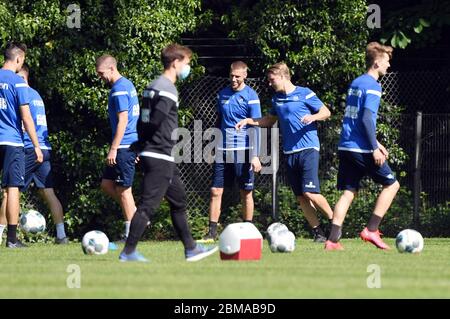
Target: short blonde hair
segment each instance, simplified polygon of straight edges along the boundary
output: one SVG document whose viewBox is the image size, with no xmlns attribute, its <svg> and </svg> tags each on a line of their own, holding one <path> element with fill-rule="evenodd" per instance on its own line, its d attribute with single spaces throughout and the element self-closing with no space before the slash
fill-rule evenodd
<svg viewBox="0 0 450 319">
<path fill-rule="evenodd" d="M 384 53 L 388 54 L 390 60 L 392 57 L 393 48 L 390 46 L 383 45 L 377 42 L 371 42 L 367 45 L 366 50 L 366 65 L 367 69 L 371 68 L 373 65 L 376 59 L 380 58 Z"/>
<path fill-rule="evenodd" d="M 291 78 L 290 70 L 288 66 L 283 62 L 279 62 L 281 63 L 277 63 L 268 68 L 267 72 L 266 73 L 267 75 L 271 74 L 278 75 L 282 75 L 288 79 L 290 80 Z"/>
<path fill-rule="evenodd" d="M 98 69 L 101 65 L 106 64 L 107 66 L 111 66 L 111 65 L 117 68 L 117 59 L 115 58 L 111 55 L 107 54 L 103 54 L 103 55 L 97 58 L 96 62 L 96 66 Z"/>
<path fill-rule="evenodd" d="M 230 70 L 232 70 L 243 69 L 246 73 L 248 69 L 248 68 L 247 64 L 245 62 L 241 61 L 234 61 L 230 66 Z"/>
</svg>

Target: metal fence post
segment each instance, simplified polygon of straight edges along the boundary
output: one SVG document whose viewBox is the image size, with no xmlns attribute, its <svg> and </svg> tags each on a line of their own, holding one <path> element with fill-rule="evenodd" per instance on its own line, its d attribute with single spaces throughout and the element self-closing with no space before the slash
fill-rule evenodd
<svg viewBox="0 0 450 319">
<path fill-rule="evenodd" d="M 273 221 L 278 221 L 278 192 L 277 173 L 279 165 L 279 138 L 278 123 L 275 123 L 271 130 L 271 148 L 272 184 L 272 215 Z"/>
<path fill-rule="evenodd" d="M 421 181 L 421 154 L 422 132 L 422 112 L 418 111 L 416 114 L 416 118 L 415 141 L 415 150 L 414 173 L 414 190 L 413 188 L 414 196 L 414 206 L 413 219 L 413 223 L 416 228 L 420 225 L 420 213 L 419 209 L 420 205 Z"/>
</svg>

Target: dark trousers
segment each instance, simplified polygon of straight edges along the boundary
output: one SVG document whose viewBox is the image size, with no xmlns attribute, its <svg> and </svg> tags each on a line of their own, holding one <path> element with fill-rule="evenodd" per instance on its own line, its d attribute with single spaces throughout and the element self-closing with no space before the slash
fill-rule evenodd
<svg viewBox="0 0 450 319">
<path fill-rule="evenodd" d="M 143 169 L 144 174 L 141 197 L 135 214 L 131 222 L 130 231 L 126 245 L 128 251 L 134 250 L 146 227 L 148 222 L 151 221 L 163 198 L 165 197 L 169 203 L 172 222 L 176 232 L 182 241 L 186 249 L 192 249 L 196 245 L 189 228 L 186 213 L 186 195 L 184 186 L 181 181 L 179 171 L 175 163 L 160 159 L 149 157 L 141 157 L 140 159 Z"/>
</svg>

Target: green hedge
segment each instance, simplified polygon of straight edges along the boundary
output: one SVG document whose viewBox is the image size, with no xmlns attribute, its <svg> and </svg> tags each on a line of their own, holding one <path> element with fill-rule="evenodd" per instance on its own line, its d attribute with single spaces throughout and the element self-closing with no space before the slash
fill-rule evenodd
<svg viewBox="0 0 450 319">
<path fill-rule="evenodd" d="M 114 239 L 120 233 L 122 220 L 119 206 L 100 192 L 99 185 L 111 136 L 111 130 L 107 115 L 107 102 L 108 88 L 98 79 L 95 69 L 95 58 L 106 52 L 118 57 L 118 70 L 134 83 L 138 92 L 142 92 L 144 87 L 161 72 L 160 51 L 169 43 L 180 40 L 181 34 L 191 32 L 208 23 L 209 15 L 201 10 L 201 0 L 92 0 L 78 1 L 40 0 L 32 1 L 18 0 L 0 3 L 0 42 L 2 48 L 10 40 L 25 42 L 29 48 L 27 59 L 31 69 L 31 85 L 41 93 L 46 104 L 50 138 L 53 148 L 53 166 L 55 174 L 55 189 L 64 207 L 68 234 L 74 238 L 79 238 L 86 231 L 95 227 L 104 231 Z M 68 14 L 67 5 L 78 2 L 81 10 L 81 29 L 68 28 L 66 24 Z M 197 65 L 194 58 L 194 75 L 202 74 L 202 67 Z M 40 205 L 29 193 L 27 201 L 34 205 Z M 138 195 L 139 175 L 135 183 Z"/>
<path fill-rule="evenodd" d="M 106 52 L 118 56 L 120 72 L 134 82 L 139 93 L 161 70 L 158 53 L 168 42 L 179 41 L 182 34 L 192 34 L 210 24 L 215 12 L 202 10 L 202 0 L 86 0 L 77 2 L 81 9 L 81 29 L 69 29 L 66 24 L 68 13 L 65 8 L 74 1 L 45 0 L 0 2 L 0 41 L 2 48 L 10 40 L 25 42 L 29 48 L 27 60 L 31 67 L 31 83 L 42 95 L 46 104 L 55 175 L 55 189 L 64 206 L 68 233 L 73 238 L 80 238 L 84 232 L 95 227 L 104 231 L 114 240 L 122 228 L 120 207 L 100 192 L 99 186 L 111 133 L 106 110 L 108 90 L 95 75 L 95 58 Z M 234 6 L 219 18 L 230 35 L 253 44 L 262 58 L 256 65 L 261 71 L 269 64 L 284 60 L 292 67 L 294 78 L 300 84 L 312 87 L 324 101 L 337 106 L 350 81 L 364 69 L 364 46 L 369 36 L 366 24 L 366 0 L 323 1 L 262 0 L 258 1 L 227 1 Z M 321 142 L 330 147 L 323 149 L 329 159 L 327 174 L 322 174 L 324 194 L 333 205 L 337 197 L 335 190 L 336 151 L 333 146 L 338 138 L 343 108 L 331 107 L 334 116 L 321 127 Z M 391 150 L 393 163 L 398 169 L 407 156 L 396 145 L 397 131 L 390 129 L 399 117 L 400 109 L 385 104 L 382 108 L 380 131 L 381 140 Z M 305 222 L 287 188 L 280 188 L 280 210 L 283 219 L 299 236 L 309 236 Z M 388 218 L 384 224 L 389 235 L 410 222 L 410 194 L 403 188 L 391 210 L 392 227 Z M 423 227 L 427 234 L 445 234 L 448 223 L 447 207 L 423 208 Z M 374 198 L 356 199 L 348 218 L 345 235 L 352 236 L 365 222 L 370 212 L 367 208 Z M 163 204 L 146 237 L 159 239 L 174 238 L 167 203 Z M 208 216 L 198 209 L 209 199 L 196 198 L 198 205 L 189 208 L 189 220 L 195 237 L 199 237 L 206 231 Z M 257 205 L 256 220 L 262 227 L 270 221 L 269 193 L 256 189 L 255 194 Z M 224 215 L 224 224 L 237 220 L 241 217 L 239 207 L 231 207 Z M 24 195 L 24 205 L 35 206 L 43 212 L 47 210 L 36 198 L 34 193 Z M 181 108 L 180 124 L 185 125 L 192 117 L 190 110 Z M 202 74 L 203 68 L 197 64 L 194 55 L 194 77 Z M 140 175 L 136 175 L 134 194 L 139 194 Z M 432 227 L 434 220 L 440 224 Z"/>
</svg>

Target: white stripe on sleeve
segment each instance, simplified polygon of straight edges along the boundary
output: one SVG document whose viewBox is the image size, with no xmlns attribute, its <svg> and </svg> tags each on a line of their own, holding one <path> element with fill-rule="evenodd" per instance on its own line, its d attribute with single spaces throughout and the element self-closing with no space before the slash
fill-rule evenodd
<svg viewBox="0 0 450 319">
<path fill-rule="evenodd" d="M 162 96 L 166 97 L 172 100 L 177 103 L 178 102 L 178 98 L 173 94 L 169 92 L 165 91 L 159 91 L 159 95 Z"/>
<path fill-rule="evenodd" d="M 367 90 L 366 92 L 367 94 L 371 94 L 375 95 L 379 97 L 381 97 L 381 93 L 380 91 L 372 90 Z"/>
<path fill-rule="evenodd" d="M 305 99 L 308 99 L 316 95 L 314 92 L 309 93 L 311 94 L 306 95 Z"/>
<path fill-rule="evenodd" d="M 111 94 L 113 95 L 111 96 L 115 96 L 126 95 L 129 93 L 126 91 L 118 91 Z"/>
</svg>

